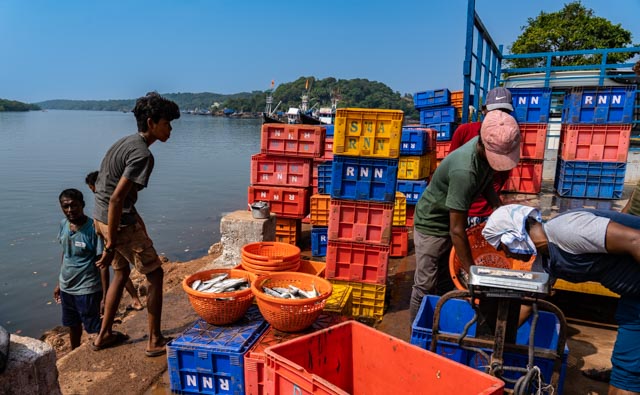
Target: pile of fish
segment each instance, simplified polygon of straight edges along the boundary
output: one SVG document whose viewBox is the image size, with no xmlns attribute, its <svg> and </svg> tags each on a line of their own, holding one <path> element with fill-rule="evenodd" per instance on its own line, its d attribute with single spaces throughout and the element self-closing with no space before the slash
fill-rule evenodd
<svg viewBox="0 0 640 395">
<path fill-rule="evenodd" d="M 248 280 L 245 278 L 228 278 L 228 272 L 214 276 L 209 280 L 196 280 L 191 285 L 192 289 L 200 292 L 211 293 L 222 293 L 238 291 L 248 289 L 250 285 Z"/>
<path fill-rule="evenodd" d="M 264 293 L 271 296 L 280 298 L 289 299 L 303 299 L 314 298 L 320 295 L 316 288 L 314 284 L 312 284 L 312 289 L 308 291 L 302 290 L 290 284 L 287 288 L 281 287 L 273 287 L 271 288 L 263 286 L 262 288 Z"/>
</svg>

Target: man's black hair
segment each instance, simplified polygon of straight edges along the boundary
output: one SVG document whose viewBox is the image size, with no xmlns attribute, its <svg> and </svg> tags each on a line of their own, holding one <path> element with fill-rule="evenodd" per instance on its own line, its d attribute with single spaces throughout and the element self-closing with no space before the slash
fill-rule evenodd
<svg viewBox="0 0 640 395">
<path fill-rule="evenodd" d="M 137 99 L 133 112 L 135 116 L 139 132 L 145 132 L 148 128 L 147 121 L 150 117 L 156 124 L 160 119 L 164 119 L 170 122 L 181 117 L 178 105 L 174 102 L 164 98 L 156 92 L 149 92 L 143 97 Z"/>
<path fill-rule="evenodd" d="M 84 207 L 84 200 L 82 192 L 76 189 L 72 188 L 69 189 L 66 189 L 61 192 L 59 196 L 59 201 L 62 201 L 63 198 L 66 198 L 81 202 Z"/>
<path fill-rule="evenodd" d="M 87 185 L 91 185 L 95 186 L 97 179 L 98 175 L 98 171 L 95 171 L 88 173 L 85 178 L 85 182 Z"/>
</svg>

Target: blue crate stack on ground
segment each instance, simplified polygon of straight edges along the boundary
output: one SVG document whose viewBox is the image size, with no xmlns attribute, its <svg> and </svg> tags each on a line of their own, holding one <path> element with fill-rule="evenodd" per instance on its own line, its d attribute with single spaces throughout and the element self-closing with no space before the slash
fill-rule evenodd
<svg viewBox="0 0 640 395">
<path fill-rule="evenodd" d="M 447 88 L 442 89 L 430 90 L 418 92 L 414 95 L 414 106 L 420 113 L 420 124 L 437 131 L 437 141 L 450 141 L 460 119 L 458 110 L 451 103 L 451 93 Z"/>
<path fill-rule="evenodd" d="M 601 87 L 573 87 L 564 97 L 559 155 L 556 170 L 554 186 L 558 195 L 566 197 L 603 199 L 622 199 L 631 126 L 635 103 L 636 85 Z"/>
</svg>

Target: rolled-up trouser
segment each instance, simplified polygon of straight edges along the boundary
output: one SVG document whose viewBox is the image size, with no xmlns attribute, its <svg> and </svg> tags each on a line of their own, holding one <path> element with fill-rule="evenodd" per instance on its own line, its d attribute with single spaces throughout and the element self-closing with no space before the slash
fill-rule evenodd
<svg viewBox="0 0 640 395">
<path fill-rule="evenodd" d="M 450 237 L 443 237 L 424 235 L 414 228 L 414 238 L 416 265 L 410 305 L 410 318 L 412 323 L 416 316 L 423 298 L 427 294 L 443 294 L 453 289 L 453 284 L 449 273 L 448 262 L 449 256 L 452 246 L 452 242 Z"/>
</svg>

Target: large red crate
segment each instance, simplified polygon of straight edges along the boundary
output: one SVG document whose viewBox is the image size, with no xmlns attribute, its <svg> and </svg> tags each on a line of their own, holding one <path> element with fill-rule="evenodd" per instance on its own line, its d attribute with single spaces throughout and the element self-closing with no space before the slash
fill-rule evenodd
<svg viewBox="0 0 640 395">
<path fill-rule="evenodd" d="M 355 321 L 348 321 L 265 349 L 266 357 L 265 374 L 266 380 L 264 389 L 266 394 L 323 395 L 370 394 L 455 394 L 500 395 L 504 393 L 504 381 L 411 344 Z"/>
<path fill-rule="evenodd" d="M 376 203 L 361 201 L 330 199 L 330 207 L 328 229 L 328 240 L 389 245 L 391 238 L 391 229 L 392 225 L 394 204 L 388 203 Z"/>
<path fill-rule="evenodd" d="M 506 192 L 515 192 L 527 194 L 535 194 L 540 193 L 541 189 L 543 168 L 543 160 L 522 159 L 515 168 L 511 170 L 509 177 L 502 190 Z"/>
<path fill-rule="evenodd" d="M 544 159 L 546 141 L 547 123 L 519 123 L 519 127 L 521 135 L 521 159 Z"/>
<path fill-rule="evenodd" d="M 327 313 L 322 313 L 309 329 L 295 333 L 280 332 L 271 326 L 244 355 L 244 377 L 245 385 L 244 387 L 246 395 L 260 395 L 264 394 L 264 367 L 266 359 L 265 350 L 267 348 L 325 328 L 338 324 L 347 320 L 348 318 L 337 314 Z"/>
<path fill-rule="evenodd" d="M 248 189 L 248 204 L 258 201 L 266 201 L 269 205 L 270 211 L 278 216 L 288 218 L 304 218 L 309 212 L 309 192 L 308 188 L 301 188 L 252 185 Z"/>
<path fill-rule="evenodd" d="M 560 147 L 559 154 L 562 160 L 577 161 L 622 162 L 627 162 L 627 160 L 632 124 L 563 124 L 561 130 Z"/>
<path fill-rule="evenodd" d="M 323 156 L 324 152 L 324 148 L 325 128 L 321 126 L 289 124 L 278 124 L 273 123 L 262 125 L 261 145 L 261 152 L 265 154 L 288 156 L 314 158 L 319 158 Z"/>
<path fill-rule="evenodd" d="M 415 205 L 407 205 L 406 210 L 406 226 L 409 227 L 413 227 L 414 223 Z"/>
<path fill-rule="evenodd" d="M 409 241 L 408 232 L 408 228 L 404 226 L 394 226 L 392 229 L 392 235 L 390 247 L 390 257 L 406 257 L 408 254 L 408 239 Z"/>
<path fill-rule="evenodd" d="M 256 185 L 269 185 L 299 187 L 309 187 L 311 184 L 311 173 L 312 160 L 308 159 L 278 156 L 273 156 L 262 154 L 256 154 L 251 157 L 252 162 L 251 169 L 251 184 Z"/>
<path fill-rule="evenodd" d="M 334 279 L 348 281 L 354 281 L 375 284 L 386 284 L 388 260 L 390 248 L 389 246 L 358 243 L 337 242 L 329 240 L 327 250 L 325 275 L 327 279 Z"/>
<path fill-rule="evenodd" d="M 436 158 L 438 159 L 442 159 L 448 155 L 450 151 L 450 141 L 438 141 L 436 144 Z"/>
<path fill-rule="evenodd" d="M 332 136 L 325 136 L 324 149 L 324 154 L 323 159 L 328 160 L 332 160 L 334 155 L 333 150 L 333 143 L 334 137 Z"/>
</svg>

